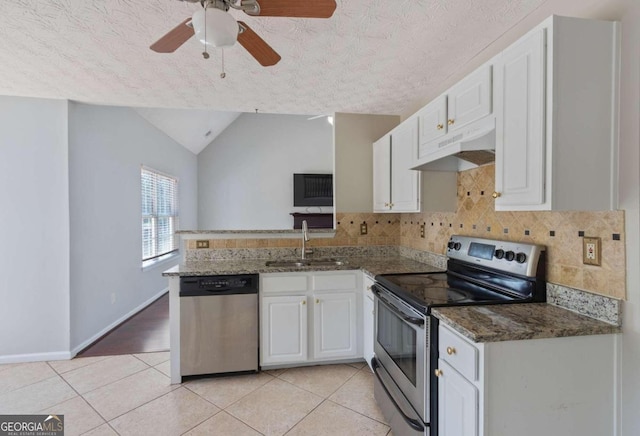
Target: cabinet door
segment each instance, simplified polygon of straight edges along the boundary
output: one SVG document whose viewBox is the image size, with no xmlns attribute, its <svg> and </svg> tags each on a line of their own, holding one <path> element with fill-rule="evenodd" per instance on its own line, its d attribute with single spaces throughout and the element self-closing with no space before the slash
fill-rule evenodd
<svg viewBox="0 0 640 436">
<path fill-rule="evenodd" d="M 385 212 L 390 210 L 391 184 L 391 157 L 390 153 L 391 147 L 391 135 L 387 134 L 377 141 L 373 143 L 373 206 L 374 212 Z"/>
<path fill-rule="evenodd" d="M 261 364 L 303 362 L 307 360 L 307 296 L 278 296 L 276 297 L 263 297 L 261 311 Z"/>
<path fill-rule="evenodd" d="M 545 30 L 541 29 L 503 52 L 502 59 L 499 63 L 497 96 L 499 100 L 498 106 L 501 116 L 497 116 L 495 184 L 496 192 L 500 194 L 495 203 L 497 210 L 508 210 L 512 206 L 531 206 L 540 205 L 545 202 L 545 87 Z"/>
<path fill-rule="evenodd" d="M 374 282 L 365 276 L 364 282 L 365 290 L 364 288 L 363 303 L 363 355 L 365 360 L 371 369 L 371 360 L 374 356 L 374 342 L 375 338 L 374 331 L 374 305 L 373 294 L 371 290 L 371 287 Z"/>
<path fill-rule="evenodd" d="M 441 372 L 438 378 L 438 434 L 441 436 L 477 436 L 479 428 L 478 417 L 479 410 L 478 395 L 476 387 L 456 371 L 444 361 L 440 359 L 438 362 L 438 368 Z"/>
<path fill-rule="evenodd" d="M 485 65 L 480 68 L 469 75 L 449 90 L 448 95 L 448 117 L 447 121 L 450 132 L 460 128 L 487 115 L 491 114 L 492 110 L 492 65 Z"/>
<path fill-rule="evenodd" d="M 340 293 L 332 293 L 314 294 L 314 359 L 329 359 L 336 358 L 357 357 L 357 331 L 356 292 L 342 292 Z"/>
<path fill-rule="evenodd" d="M 418 159 L 428 153 L 427 144 L 443 136 L 447 133 L 447 95 L 442 95 L 430 103 L 418 112 L 419 132 L 419 148 Z"/>
<path fill-rule="evenodd" d="M 420 188 L 421 172 L 409 169 L 414 163 L 417 157 L 418 136 L 418 125 L 417 118 L 410 118 L 404 122 L 393 131 L 391 135 L 391 211 L 396 212 L 420 212 Z"/>
</svg>

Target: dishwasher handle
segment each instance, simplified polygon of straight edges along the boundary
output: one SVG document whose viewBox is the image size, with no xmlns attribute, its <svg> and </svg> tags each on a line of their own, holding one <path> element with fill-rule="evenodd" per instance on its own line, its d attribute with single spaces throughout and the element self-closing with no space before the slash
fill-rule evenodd
<svg viewBox="0 0 640 436">
<path fill-rule="evenodd" d="M 245 294 L 258 294 L 259 275 L 255 274 L 239 274 L 236 275 L 198 276 L 185 276 L 180 278 L 180 296 L 182 297 L 236 295 Z"/>
<path fill-rule="evenodd" d="M 222 290 L 216 289 L 189 290 L 180 290 L 180 297 L 212 296 L 234 295 L 251 294 L 258 294 L 258 288 L 236 288 L 234 289 L 226 289 Z"/>
</svg>

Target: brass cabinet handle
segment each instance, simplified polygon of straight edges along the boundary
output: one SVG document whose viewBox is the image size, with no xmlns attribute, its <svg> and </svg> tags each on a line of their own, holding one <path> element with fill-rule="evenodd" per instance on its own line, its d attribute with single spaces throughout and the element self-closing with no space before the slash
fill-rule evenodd
<svg viewBox="0 0 640 436">
<path fill-rule="evenodd" d="M 321 300 L 317 299 L 315 300 L 316 304 L 319 304 L 321 302 L 319 301 Z"/>
<path fill-rule="evenodd" d="M 372 288 L 372 286 L 367 286 L 366 288 L 367 290 L 371 290 Z"/>
<path fill-rule="evenodd" d="M 390 203 L 385 203 L 385 207 L 390 207 Z"/>
<path fill-rule="evenodd" d="M 437 130 L 441 130 L 445 127 L 444 126 L 443 124 L 437 124 Z"/>
<path fill-rule="evenodd" d="M 303 305 L 306 305 L 306 300 L 304 300 L 300 303 Z"/>
<path fill-rule="evenodd" d="M 440 369 L 436 369 L 435 368 L 434 373 L 436 377 L 441 377 L 443 375 L 443 371 Z"/>
<path fill-rule="evenodd" d="M 448 121 L 448 125 L 453 125 L 455 122 L 455 120 L 453 119 L 449 119 Z"/>
<path fill-rule="evenodd" d="M 456 353 L 456 349 L 452 347 L 448 347 L 447 346 L 446 351 L 448 355 L 452 355 Z"/>
<path fill-rule="evenodd" d="M 493 192 L 492 196 L 495 200 L 496 199 L 499 197 L 501 197 L 501 193 L 497 192 Z"/>
</svg>

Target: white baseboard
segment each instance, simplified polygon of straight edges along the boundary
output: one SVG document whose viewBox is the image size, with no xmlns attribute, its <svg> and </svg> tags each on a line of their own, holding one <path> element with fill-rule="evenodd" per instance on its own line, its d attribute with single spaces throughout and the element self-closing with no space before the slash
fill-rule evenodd
<svg viewBox="0 0 640 436">
<path fill-rule="evenodd" d="M 70 358 L 75 357 L 78 353 L 117 326 L 145 308 L 147 307 L 170 290 L 166 288 L 161 291 L 112 323 L 94 335 L 72 349 Z"/>
<path fill-rule="evenodd" d="M 45 361 L 64 360 L 68 360 L 72 358 L 72 354 L 68 351 L 61 351 L 57 352 L 38 353 L 24 354 L 20 354 L 0 356 L 0 364 L 18 363 L 33 362 Z"/>
</svg>

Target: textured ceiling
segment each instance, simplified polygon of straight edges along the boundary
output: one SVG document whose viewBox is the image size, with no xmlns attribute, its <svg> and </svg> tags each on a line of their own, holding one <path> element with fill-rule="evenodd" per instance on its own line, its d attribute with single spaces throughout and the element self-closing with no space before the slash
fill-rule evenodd
<svg viewBox="0 0 640 436">
<path fill-rule="evenodd" d="M 211 109 L 221 111 L 252 112 L 257 108 L 262 112 L 304 114 L 342 112 L 400 114 L 428 96 L 451 75 L 460 70 L 475 55 L 514 25 L 541 5 L 545 0 L 337 0 L 338 8 L 331 19 L 251 17 L 234 10 L 230 11 L 236 18 L 245 21 L 283 57 L 274 67 L 262 68 L 239 44 L 225 51 L 226 79 L 220 79 L 221 62 L 219 52 L 214 52 L 209 60 L 202 59 L 200 44 L 193 38 L 172 54 L 156 54 L 148 46 L 193 13 L 200 5 L 168 0 L 1 0 L 0 10 L 0 94 L 68 99 L 91 103 L 139 107 Z"/>
</svg>

